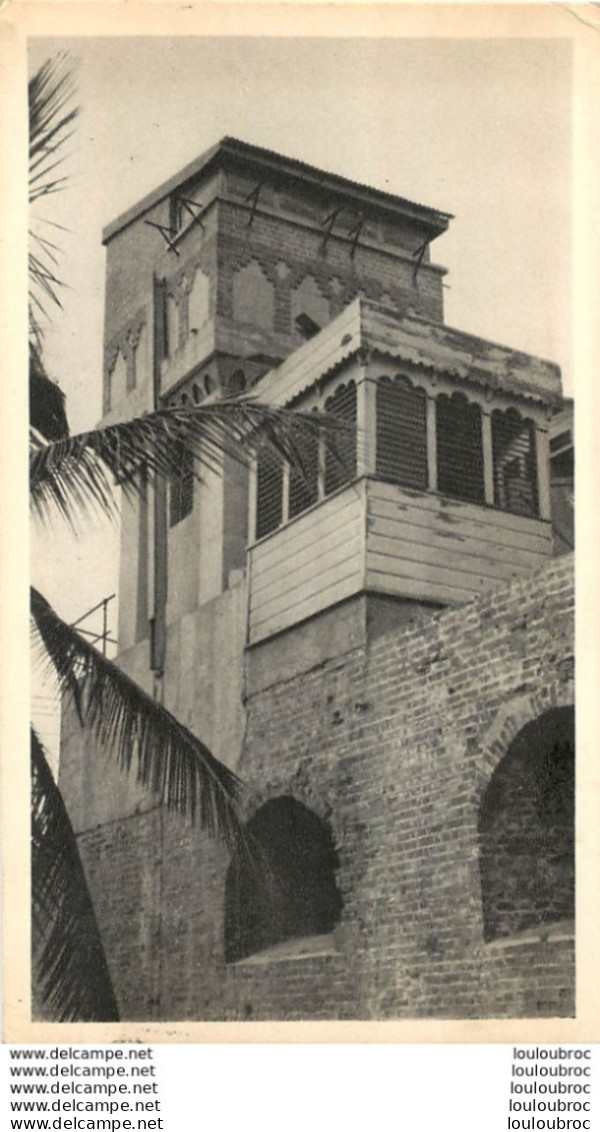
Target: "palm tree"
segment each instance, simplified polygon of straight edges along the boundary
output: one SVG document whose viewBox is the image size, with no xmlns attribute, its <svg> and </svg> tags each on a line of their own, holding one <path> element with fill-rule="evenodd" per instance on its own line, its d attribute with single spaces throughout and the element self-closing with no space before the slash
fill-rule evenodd
<svg viewBox="0 0 600 1132">
<path fill-rule="evenodd" d="M 46 372 L 42 357 L 43 329 L 47 299 L 60 306 L 60 283 L 57 273 L 58 247 L 37 233 L 30 256 L 30 393 L 31 411 L 30 494 L 34 514 L 43 521 L 56 511 L 74 526 L 82 510 L 116 511 L 114 484 L 130 495 L 179 471 L 182 447 L 193 453 L 197 472 L 221 470 L 224 454 L 246 463 L 250 455 L 265 449 L 278 461 L 290 463 L 304 474 L 316 434 L 325 427 L 335 446 L 335 429 L 345 427 L 317 414 L 293 413 L 262 405 L 248 396 L 219 400 L 188 409 L 163 409 L 134 420 L 70 436 L 62 393 Z M 140 781 L 167 805 L 232 846 L 244 841 L 238 807 L 241 785 L 235 774 L 213 757 L 204 743 L 59 617 L 41 594 L 31 589 L 31 613 L 35 642 L 57 679 L 60 692 L 71 699 L 81 723 L 126 770 L 134 768 Z M 53 1021 L 117 1020 L 119 1013 L 71 823 L 39 737 L 32 728 L 32 872 L 33 1002 L 38 1015 Z M 30 82 L 30 203 L 60 189 L 66 180 L 58 172 L 77 112 L 71 105 L 74 85 L 72 64 L 62 54 L 44 65 Z"/>
</svg>

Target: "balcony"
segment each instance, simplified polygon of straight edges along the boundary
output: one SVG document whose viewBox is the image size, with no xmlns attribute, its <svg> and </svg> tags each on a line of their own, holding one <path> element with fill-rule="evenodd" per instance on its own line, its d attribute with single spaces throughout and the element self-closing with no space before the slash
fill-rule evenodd
<svg viewBox="0 0 600 1132">
<path fill-rule="evenodd" d="M 552 531 L 550 522 L 505 512 L 426 491 L 418 491 L 363 476 L 256 542 L 249 550 L 249 615 L 248 644 L 252 646 L 362 592 L 446 605 L 460 604 L 482 592 L 539 568 L 552 553 Z"/>
</svg>

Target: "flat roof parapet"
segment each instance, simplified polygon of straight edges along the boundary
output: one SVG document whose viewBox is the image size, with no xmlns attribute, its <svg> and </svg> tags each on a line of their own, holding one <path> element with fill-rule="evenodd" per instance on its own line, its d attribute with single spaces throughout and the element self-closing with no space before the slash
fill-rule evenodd
<svg viewBox="0 0 600 1132">
<path fill-rule="evenodd" d="M 335 197 L 345 197 L 412 220 L 420 225 L 432 240 L 445 231 L 453 215 L 319 169 L 297 159 L 285 157 L 275 152 L 229 137 L 225 137 L 106 226 L 103 230 L 103 244 L 107 243 L 117 234 L 167 197 L 201 175 L 207 176 L 219 168 L 234 165 L 252 169 L 259 175 L 286 183 L 303 182 L 306 187 L 328 193 Z"/>
</svg>

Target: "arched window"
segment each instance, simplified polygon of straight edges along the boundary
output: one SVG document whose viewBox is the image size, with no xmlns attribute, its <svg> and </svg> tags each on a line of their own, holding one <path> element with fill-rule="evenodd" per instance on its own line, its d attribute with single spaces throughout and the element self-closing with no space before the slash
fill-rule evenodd
<svg viewBox="0 0 600 1132">
<path fill-rule="evenodd" d="M 246 826 L 248 845 L 233 857 L 226 878 L 225 905 L 225 957 L 227 962 L 233 962 L 287 940 L 329 934 L 341 918 L 342 900 L 335 883 L 336 853 L 328 826 L 312 812 L 291 797 L 285 796 L 267 802 Z"/>
<path fill-rule="evenodd" d="M 325 402 L 325 412 L 339 418 L 348 426 L 348 431 L 344 431 L 328 439 L 325 455 L 325 480 L 324 489 L 325 495 L 329 495 L 343 485 L 352 481 L 356 474 L 356 386 L 354 381 L 339 387 Z"/>
<path fill-rule="evenodd" d="M 574 911 L 574 715 L 572 707 L 551 710 L 525 726 L 516 737 L 493 775 L 482 799 L 479 818 L 480 862 L 485 940 L 510 936 L 531 927 L 572 918 Z"/>
<path fill-rule="evenodd" d="M 273 330 L 274 322 L 275 294 L 273 285 L 267 278 L 258 263 L 253 262 L 237 270 L 233 280 L 233 316 L 235 321 L 246 323 L 268 330 Z"/>
<path fill-rule="evenodd" d="M 492 414 L 492 439 L 494 482 L 494 501 L 498 508 L 515 514 L 536 517 L 538 513 L 537 473 L 536 464 L 535 431 L 533 421 L 522 418 L 517 410 L 512 408 L 506 411 L 495 410 Z"/>
<path fill-rule="evenodd" d="M 464 501 L 482 504 L 485 500 L 481 414 L 479 405 L 470 401 L 461 393 L 455 393 L 450 397 L 443 393 L 436 399 L 436 426 L 438 491 Z"/>
<path fill-rule="evenodd" d="M 413 386 L 407 378 L 399 376 L 392 380 L 381 378 L 377 384 L 376 405 L 376 473 L 381 479 L 419 490 L 426 490 L 428 485 L 427 443 L 426 422 L 427 411 L 425 390 Z"/>
</svg>

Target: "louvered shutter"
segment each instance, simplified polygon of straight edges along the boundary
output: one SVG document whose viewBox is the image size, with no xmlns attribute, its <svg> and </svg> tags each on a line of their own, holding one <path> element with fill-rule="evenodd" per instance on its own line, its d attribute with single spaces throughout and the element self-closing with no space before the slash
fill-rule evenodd
<svg viewBox="0 0 600 1132">
<path fill-rule="evenodd" d="M 289 505 L 288 514 L 290 519 L 299 514 L 318 501 L 318 481 L 319 447 L 318 436 L 306 436 L 302 444 L 302 470 L 292 465 L 290 469 L 289 486 Z"/>
<path fill-rule="evenodd" d="M 283 510 L 283 470 L 281 465 L 270 452 L 265 451 L 259 455 L 257 466 L 257 497 L 256 538 L 258 539 L 269 533 L 281 525 Z"/>
<path fill-rule="evenodd" d="M 174 526 L 190 514 L 193 509 L 194 479 L 194 459 L 192 453 L 188 450 L 181 447 L 180 462 L 180 470 L 177 475 L 172 477 L 170 483 L 170 526 Z"/>
<path fill-rule="evenodd" d="M 345 484 L 352 481 L 356 474 L 356 385 L 352 382 L 338 388 L 335 392 L 325 403 L 325 411 L 352 426 L 346 431 L 328 441 L 325 456 L 325 495 L 329 495 Z"/>
<path fill-rule="evenodd" d="M 505 411 L 495 410 L 492 414 L 492 440 L 494 479 L 494 500 L 497 507 L 515 514 L 535 517 L 539 514 L 535 441 L 535 429 L 533 421 L 522 418 L 515 409 Z"/>
<path fill-rule="evenodd" d="M 393 380 L 382 378 L 377 384 L 376 407 L 376 473 L 381 479 L 419 490 L 426 490 L 428 486 L 426 400 L 424 389 L 414 387 L 408 379 L 398 377 Z"/>
<path fill-rule="evenodd" d="M 478 405 L 468 401 L 464 395 L 457 393 L 449 397 L 443 394 L 438 397 L 436 403 L 436 424 L 438 487 L 440 492 L 468 502 L 482 504 L 485 500 L 481 411 Z"/>
</svg>

